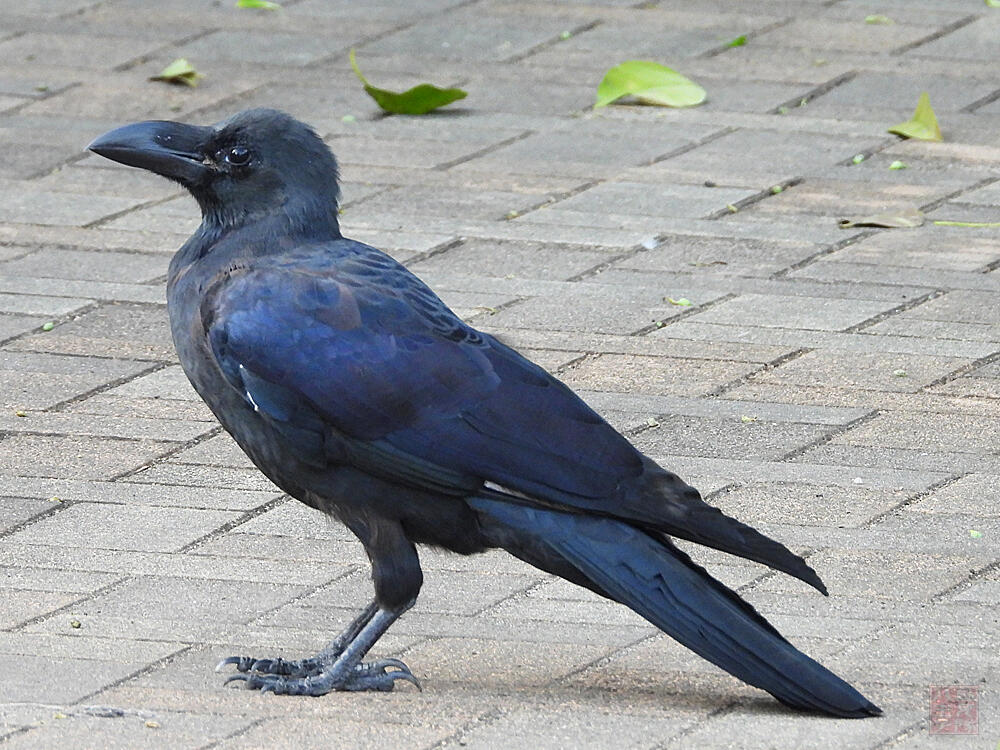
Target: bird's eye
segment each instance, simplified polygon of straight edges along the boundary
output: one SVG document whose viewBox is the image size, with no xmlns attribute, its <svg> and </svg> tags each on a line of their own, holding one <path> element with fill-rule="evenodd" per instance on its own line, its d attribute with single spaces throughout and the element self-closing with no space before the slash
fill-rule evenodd
<svg viewBox="0 0 1000 750">
<path fill-rule="evenodd" d="M 250 152 L 247 148 L 240 146 L 232 147 L 226 152 L 225 161 L 230 164 L 236 166 L 243 166 L 249 163 L 251 156 Z"/>
</svg>

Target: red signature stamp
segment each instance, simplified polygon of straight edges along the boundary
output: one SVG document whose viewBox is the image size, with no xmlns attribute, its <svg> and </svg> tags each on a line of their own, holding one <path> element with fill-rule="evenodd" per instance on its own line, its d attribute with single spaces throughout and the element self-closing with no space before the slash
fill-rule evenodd
<svg viewBox="0 0 1000 750">
<path fill-rule="evenodd" d="M 930 691 L 930 734 L 947 735 L 978 735 L 979 688 L 975 686 L 931 686 Z"/>
</svg>

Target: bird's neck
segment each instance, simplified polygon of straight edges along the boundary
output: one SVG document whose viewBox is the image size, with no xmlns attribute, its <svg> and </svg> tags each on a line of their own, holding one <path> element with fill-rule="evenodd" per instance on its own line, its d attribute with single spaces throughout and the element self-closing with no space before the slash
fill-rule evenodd
<svg viewBox="0 0 1000 750">
<path fill-rule="evenodd" d="M 197 230 L 179 250 L 172 259 L 168 276 L 168 285 L 202 260 L 215 259 L 224 264 L 233 260 L 259 258 L 284 253 L 302 245 L 318 242 L 328 242 L 342 237 L 335 207 L 331 210 L 319 211 L 277 211 L 261 217 L 247 217 L 241 221 L 223 221 L 222 217 L 207 211 L 203 215 L 203 221 Z"/>
</svg>

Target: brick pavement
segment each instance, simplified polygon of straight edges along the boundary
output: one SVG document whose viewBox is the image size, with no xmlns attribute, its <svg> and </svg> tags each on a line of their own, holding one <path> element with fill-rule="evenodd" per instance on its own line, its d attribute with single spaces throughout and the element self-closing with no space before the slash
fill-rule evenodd
<svg viewBox="0 0 1000 750">
<path fill-rule="evenodd" d="M 409 4 L 300 0 L 275 13 L 237 10 L 229 0 L 23 0 L 0 7 L 0 560 L 4 603 L 0 610 L 0 744 L 4 747 L 583 747 L 587 748 L 994 747 L 1000 736 L 1000 502 L 1000 230 L 926 225 L 916 230 L 838 229 L 837 218 L 916 204 L 935 220 L 1000 221 L 1000 12 L 977 0 L 840 0 L 528 2 L 421 0 Z M 425 683 L 423 692 L 288 699 L 223 687 L 211 665 L 229 653 L 303 654 L 321 647 L 368 595 L 367 565 L 350 535 L 271 487 L 221 433 L 182 377 L 168 341 L 162 287 L 169 256 L 198 222 L 193 202 L 165 181 L 84 154 L 89 139 L 116 125 L 145 117 L 211 122 L 244 107 L 279 106 L 316 125 L 340 157 L 345 182 L 344 230 L 405 260 L 467 318 L 519 347 L 574 386 L 644 449 L 700 486 L 717 504 L 804 552 L 831 587 L 829 600 L 753 564 L 701 549 L 697 557 L 764 611 L 793 641 L 856 684 L 887 710 L 882 719 L 846 723 L 792 714 L 679 647 L 631 613 L 499 554 L 467 559 L 428 552 L 424 597 L 376 648 L 404 658 Z M 592 113 L 593 90 L 607 68 L 629 57 L 654 58 L 679 68 L 706 86 L 709 101 L 688 111 L 618 105 Z M 352 46 L 372 82 L 399 89 L 424 80 L 467 88 L 468 99 L 432 118 L 381 118 L 346 64 Z M 929 735 L 929 686 L 955 684 L 980 687 L 979 737 Z M 901 142 L 884 129 L 908 117 L 923 89 L 931 94 L 947 143 Z M 182 55 L 208 76 L 195 90 L 145 80 Z M 877 12 L 894 23 L 865 24 Z"/>
</svg>

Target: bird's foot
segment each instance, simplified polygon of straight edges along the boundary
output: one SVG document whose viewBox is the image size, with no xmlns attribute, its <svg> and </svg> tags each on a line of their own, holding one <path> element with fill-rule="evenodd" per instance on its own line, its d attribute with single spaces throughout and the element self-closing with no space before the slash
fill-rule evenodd
<svg viewBox="0 0 1000 750">
<path fill-rule="evenodd" d="M 388 658 L 369 663 L 359 663 L 351 669 L 338 669 L 336 664 L 325 665 L 316 659 L 306 659 L 299 661 L 286 661 L 279 659 L 254 659 L 250 657 L 229 657 L 218 665 L 235 664 L 239 672 L 226 679 L 225 684 L 235 681 L 242 681 L 246 688 L 279 694 L 294 695 L 321 696 L 333 691 L 392 691 L 397 680 L 406 680 L 421 688 L 419 682 L 406 665 L 400 660 Z"/>
<path fill-rule="evenodd" d="M 243 673 L 250 672 L 299 678 L 320 674 L 324 666 L 324 660 L 315 657 L 298 660 L 285 660 L 281 658 L 269 658 L 259 659 L 247 656 L 231 656 L 220 661 L 216 668 L 217 673 L 230 664 L 235 665 L 237 671 Z"/>
</svg>

